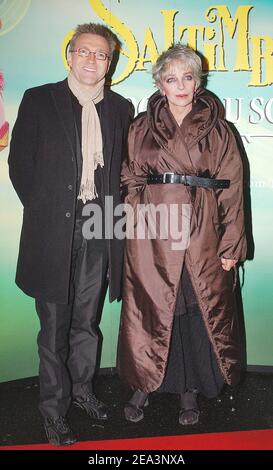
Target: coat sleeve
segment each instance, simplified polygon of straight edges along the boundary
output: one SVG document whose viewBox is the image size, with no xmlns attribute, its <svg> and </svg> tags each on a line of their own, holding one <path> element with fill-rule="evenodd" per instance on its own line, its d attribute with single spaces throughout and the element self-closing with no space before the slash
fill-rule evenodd
<svg viewBox="0 0 273 470">
<path fill-rule="evenodd" d="M 139 120 L 135 120 L 131 125 L 129 130 L 128 137 L 128 151 L 127 158 L 123 161 L 121 173 L 121 181 L 122 195 L 124 200 L 128 202 L 143 188 L 146 181 L 147 174 L 147 170 L 141 167 L 137 161 L 136 141 L 137 129 L 139 126 Z"/>
<path fill-rule="evenodd" d="M 128 103 L 128 105 L 125 110 L 124 115 L 124 132 L 123 136 L 122 155 L 122 163 L 126 162 L 128 158 L 128 138 L 129 128 L 133 120 L 134 114 L 134 108 L 132 104 L 133 103 Z"/>
<path fill-rule="evenodd" d="M 8 159 L 10 178 L 17 194 L 24 206 L 29 198 L 33 184 L 33 180 L 35 159 L 37 142 L 37 132 L 38 126 L 37 117 L 30 92 L 26 90 L 19 108 L 17 119 L 14 126 L 10 146 L 10 151 Z"/>
<path fill-rule="evenodd" d="M 224 123 L 224 150 L 222 159 L 217 173 L 215 178 L 222 179 L 230 179 L 230 188 L 216 191 L 216 195 L 218 208 L 218 215 L 221 235 L 218 248 L 218 257 L 223 258 L 244 261 L 246 257 L 246 242 L 244 220 L 243 176 L 243 168 L 240 153 L 234 135 L 226 123 Z"/>
</svg>

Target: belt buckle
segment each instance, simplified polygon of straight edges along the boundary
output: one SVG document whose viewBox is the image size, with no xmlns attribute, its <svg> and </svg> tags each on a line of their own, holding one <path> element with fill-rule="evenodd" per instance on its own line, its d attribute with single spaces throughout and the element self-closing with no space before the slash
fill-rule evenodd
<svg viewBox="0 0 273 470">
<path fill-rule="evenodd" d="M 169 175 L 174 175 L 174 173 L 172 172 L 167 172 L 163 174 L 163 178 L 162 181 L 164 183 L 166 183 L 166 176 Z"/>
<path fill-rule="evenodd" d="M 182 175 L 183 184 L 186 186 L 189 186 L 190 185 L 187 179 L 187 176 L 186 175 Z"/>
</svg>

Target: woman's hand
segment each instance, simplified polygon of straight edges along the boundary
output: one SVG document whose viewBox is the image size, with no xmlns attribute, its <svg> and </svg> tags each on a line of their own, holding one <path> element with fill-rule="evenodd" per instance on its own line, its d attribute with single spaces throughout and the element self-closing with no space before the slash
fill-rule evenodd
<svg viewBox="0 0 273 470">
<path fill-rule="evenodd" d="M 221 258 L 222 267 L 225 271 L 229 271 L 236 265 L 237 261 L 238 260 L 236 260 Z"/>
</svg>

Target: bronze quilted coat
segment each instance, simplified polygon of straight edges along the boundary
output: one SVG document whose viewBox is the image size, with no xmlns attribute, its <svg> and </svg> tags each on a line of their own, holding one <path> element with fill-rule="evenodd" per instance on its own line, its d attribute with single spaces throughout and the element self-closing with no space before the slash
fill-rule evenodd
<svg viewBox="0 0 273 470">
<path fill-rule="evenodd" d="M 134 390 L 153 391 L 159 387 L 164 377 L 167 361 L 177 294 L 183 265 L 187 267 L 200 308 L 209 338 L 225 381 L 229 384 L 236 384 L 240 374 L 240 341 L 234 291 L 234 270 L 227 272 L 222 269 L 220 258 L 244 260 L 246 253 L 243 207 L 243 186 L 242 163 L 235 139 L 227 123 L 223 118 L 223 108 L 212 95 L 200 88 L 191 112 L 184 119 L 182 125 L 178 126 L 171 113 L 165 98 L 157 91 L 149 100 L 147 112 L 136 118 L 129 131 L 129 156 L 123 167 L 122 182 L 127 195 L 125 201 L 132 206 L 136 215 L 138 204 L 167 204 L 191 204 L 189 247 L 183 250 L 173 250 L 172 237 L 165 239 L 127 239 L 125 253 L 123 299 L 118 349 L 118 368 L 121 376 Z M 149 173 L 161 174 L 167 172 L 230 180 L 230 187 L 226 189 L 210 189 L 191 187 L 180 184 L 146 184 L 146 178 Z"/>
</svg>

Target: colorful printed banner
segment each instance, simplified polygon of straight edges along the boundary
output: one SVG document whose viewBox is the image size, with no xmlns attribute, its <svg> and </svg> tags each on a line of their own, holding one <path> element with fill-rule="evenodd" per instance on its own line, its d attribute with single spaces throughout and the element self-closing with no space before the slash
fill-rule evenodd
<svg viewBox="0 0 273 470">
<path fill-rule="evenodd" d="M 208 0 L 137 0 L 57 0 L 0 0 L 0 68 L 5 78 L 4 100 L 6 120 L 12 129 L 23 93 L 28 88 L 63 79 L 67 73 L 65 49 L 74 28 L 77 24 L 88 22 L 101 22 L 113 29 L 123 43 L 120 57 L 113 76 L 113 89 L 133 101 L 137 113 L 145 110 L 147 99 L 155 90 L 151 76 L 151 67 L 159 53 L 175 42 L 189 43 L 205 57 L 209 70 L 207 87 L 219 97 L 225 105 L 227 119 L 235 125 L 241 135 L 247 157 L 245 161 L 246 178 L 247 220 L 249 243 L 249 258 L 253 258 L 246 262 L 242 289 L 247 345 L 247 359 L 249 365 L 273 365 L 273 345 L 272 286 L 273 272 L 272 253 L 273 227 L 273 163 L 272 155 L 273 131 L 272 89 L 273 77 L 272 0 L 254 0 L 249 3 L 231 0 L 216 5 Z M 0 382 L 37 374 L 36 335 L 39 327 L 32 300 L 19 291 L 14 282 L 22 213 L 22 208 L 8 178 L 7 148 L 0 153 L 0 277 L 1 281 L 0 302 L 1 313 L 0 326 Z M 118 329 L 120 304 L 105 304 L 101 325 L 104 337 L 102 367 L 111 367 L 115 365 L 116 344 Z"/>
</svg>

